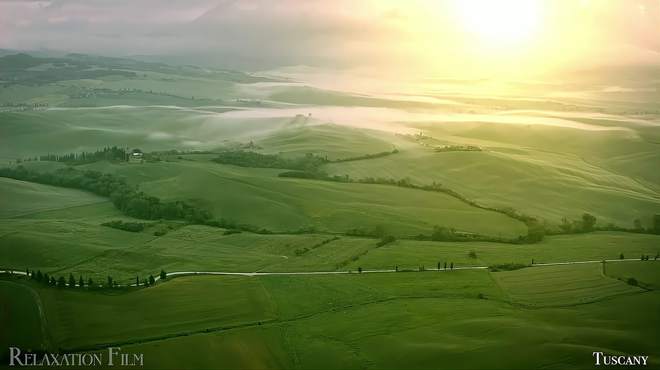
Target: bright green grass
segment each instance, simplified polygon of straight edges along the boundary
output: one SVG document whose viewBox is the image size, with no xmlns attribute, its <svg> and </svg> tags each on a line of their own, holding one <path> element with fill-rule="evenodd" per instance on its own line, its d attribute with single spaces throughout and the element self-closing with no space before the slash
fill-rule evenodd
<svg viewBox="0 0 660 370">
<path fill-rule="evenodd" d="M 354 157 L 361 155 L 392 151 L 394 146 L 365 130 L 360 130 L 344 126 L 329 124 L 322 125 L 298 126 L 286 128 L 276 132 L 259 141 L 258 144 L 265 153 L 283 153 L 287 156 L 294 157 L 299 157 L 309 153 L 325 156 L 329 159 L 338 159 Z M 293 126 L 299 121 L 305 122 L 305 118 L 300 117 L 292 122 Z"/>
<path fill-rule="evenodd" d="M 475 265 L 488 266 L 498 264 L 515 263 L 530 264 L 533 258 L 535 263 L 541 263 L 612 259 L 617 259 L 622 252 L 626 258 L 635 258 L 645 253 L 653 256 L 660 251 L 660 236 L 639 234 L 610 232 L 597 232 L 584 234 L 550 236 L 538 244 L 520 245 L 475 242 L 467 243 L 432 242 L 400 240 L 382 247 L 371 250 L 348 267 L 355 269 L 360 266 L 366 269 L 392 268 L 397 264 L 401 269 L 408 268 L 416 269 L 420 266 L 435 268 L 438 262 L 453 262 L 458 266 L 468 266 Z M 476 258 L 470 258 L 469 253 L 475 251 Z"/>
<path fill-rule="evenodd" d="M 660 288 L 660 262 L 653 260 L 643 261 L 620 263 L 609 263 L 606 267 L 606 275 L 612 277 L 626 281 L 630 278 L 634 278 L 642 285 L 647 288 L 656 289 Z"/>
<path fill-rule="evenodd" d="M 333 183 L 322 181 L 278 178 L 277 174 L 283 170 L 247 168 L 193 161 L 179 161 L 136 165 L 100 163 L 82 167 L 108 172 L 113 172 L 137 184 L 147 193 L 168 200 L 192 200 L 209 207 L 216 217 L 275 230 L 290 231 L 309 226 L 325 231 L 342 232 L 358 227 L 372 229 L 380 224 L 390 233 L 397 235 L 410 235 L 430 232 L 435 224 L 477 233 L 510 237 L 526 233 L 525 224 L 501 214 L 472 207 L 446 194 L 380 185 Z"/>
<path fill-rule="evenodd" d="M 42 211 L 73 207 L 93 203 L 107 202 L 106 199 L 87 192 L 71 189 L 33 183 L 5 178 L 0 178 L 0 214 L 0 218 L 8 218 L 31 213 Z"/>
<path fill-rule="evenodd" d="M 612 222 L 625 227 L 631 227 L 634 219 L 639 218 L 649 227 L 652 215 L 660 210 L 660 184 L 648 175 L 658 163 L 656 147 L 640 139 L 631 138 L 627 133 L 588 131 L 551 127 L 522 128 L 516 125 L 494 124 L 447 124 L 423 127 L 439 139 L 432 145 L 453 144 L 482 146 L 483 152 L 435 152 L 431 149 L 411 142 L 396 141 L 400 151 L 397 155 L 368 160 L 331 164 L 324 167 L 330 174 L 349 175 L 354 178 L 374 177 L 395 178 L 407 178 L 418 184 L 440 183 L 481 204 L 500 207 L 512 207 L 528 214 L 542 218 L 551 224 L 558 224 L 563 217 L 578 219 L 584 211 L 594 214 L 602 225 Z M 580 149 L 580 143 L 594 151 Z"/>
<path fill-rule="evenodd" d="M 552 368 L 588 368 L 592 365 L 591 351 L 644 353 L 656 358 L 659 319 L 655 314 L 660 308 L 660 296 L 654 292 L 644 294 L 640 289 L 620 290 L 626 284 L 603 276 L 588 266 L 565 266 L 564 275 L 571 279 L 541 271 L 543 267 L 493 274 L 483 270 L 477 271 L 339 275 L 335 276 L 195 277 L 174 279 L 154 287 L 117 295 L 40 288 L 51 333 L 58 346 L 89 346 L 93 344 L 153 339 L 141 344 L 121 344 L 122 351 L 145 353 L 145 368 L 277 368 L 284 367 L 309 368 L 526 368 L 542 366 Z M 507 303 L 508 296 L 518 300 L 533 299 L 542 307 L 561 303 L 561 307 L 530 309 Z M 512 274 L 528 271 L 559 281 L 554 287 L 538 276 L 513 279 Z M 234 326 L 241 328 L 202 333 L 207 329 Z M 525 356 L 500 356 L 504 353 L 525 352 Z M 615 284 L 603 284 L 595 276 Z M 610 297 L 607 301 L 597 302 L 604 297 Z M 479 292 L 487 299 L 478 299 Z"/>
<path fill-rule="evenodd" d="M 242 369 L 289 369 L 294 368 L 294 359 L 290 354 L 282 328 L 277 327 L 253 327 L 221 333 L 200 334 L 164 340 L 140 345 L 122 346 L 122 351 L 143 353 L 145 362 L 144 369 L 167 369 L 178 370 L 183 368 L 194 369 L 225 369 L 229 370 Z"/>
<path fill-rule="evenodd" d="M 349 239 L 339 244 L 343 246 L 333 259 L 323 259 L 310 255 L 309 258 L 296 257 L 295 249 L 309 248 L 329 237 L 321 235 L 303 235 L 299 236 L 277 235 L 261 235 L 246 233 L 223 236 L 223 230 L 198 226 L 188 226 L 154 239 L 144 244 L 122 249 L 108 250 L 81 264 L 72 266 L 64 271 L 86 274 L 97 274 L 101 271 L 109 273 L 118 278 L 138 275 L 156 274 L 161 267 L 167 271 L 219 271 L 240 272 L 296 270 L 335 270 L 337 262 L 347 258 L 362 245 L 355 244 Z M 361 243 L 366 247 L 375 245 L 375 241 L 370 240 Z M 299 264 L 291 267 L 289 261 Z"/>
<path fill-rule="evenodd" d="M 585 369 L 593 367 L 591 352 L 600 350 L 610 353 L 649 354 L 653 366 L 657 366 L 658 349 L 655 345 L 660 338 L 657 330 L 660 320 L 655 313 L 660 309 L 660 297 L 656 292 L 618 297 L 604 302 L 560 308 L 543 308 L 531 310 L 514 307 L 497 301 L 459 298 L 426 298 L 391 300 L 347 307 L 280 324 L 229 331 L 225 333 L 195 335 L 133 346 L 124 346 L 122 350 L 145 352 L 146 368 L 176 368 L 190 364 L 203 368 L 230 368 L 243 369 L 292 367 L 310 369 L 380 368 L 387 369 L 411 368 L 416 369 L 525 369 L 532 368 Z M 176 351 L 178 356 L 160 355 Z"/>
<path fill-rule="evenodd" d="M 52 153 L 58 154 L 84 151 L 94 151 L 107 146 L 127 146 L 148 151 L 176 149 L 182 150 L 193 149 L 211 149 L 222 146 L 229 140 L 246 142 L 255 136 L 286 125 L 291 118 L 253 118 L 227 117 L 212 110 L 170 107 L 119 107 L 102 108 L 58 108 L 58 110 L 23 112 L 18 113 L 0 112 L 0 128 L 7 140 L 0 149 L 0 159 L 5 160 L 37 156 Z"/>
<path fill-rule="evenodd" d="M 324 312 L 328 313 L 387 301 L 426 298 L 455 299 L 476 299 L 480 293 L 489 299 L 504 300 L 503 292 L 494 284 L 487 271 L 455 271 L 449 272 L 377 273 L 363 274 L 355 273 L 343 275 L 295 276 L 264 276 L 260 279 L 277 305 L 280 318 L 285 319 L 311 316 Z"/>
<path fill-rule="evenodd" d="M 131 233 L 78 220 L 57 221 L 53 220 L 12 219 L 3 221 L 0 227 L 0 260 L 4 266 L 8 266 L 20 270 L 28 269 L 52 273 L 66 269 L 73 269 L 75 273 L 82 272 L 73 267 L 84 264 L 112 251 L 145 244 L 156 237 L 146 233 Z M 96 271 L 102 278 L 107 269 Z"/>
<path fill-rule="evenodd" d="M 4 350 L 0 359 L 5 357 L 8 346 L 17 346 L 25 349 L 40 350 L 48 348 L 50 341 L 47 331 L 46 322 L 42 322 L 41 303 L 39 296 L 28 286 L 5 280 L 0 280 L 0 322 L 2 322 L 2 330 L 0 330 L 0 345 Z"/>
<path fill-rule="evenodd" d="M 194 97 L 199 98 L 218 99 L 229 98 L 235 95 L 234 83 L 229 81 L 171 75 L 165 75 L 151 74 L 147 77 L 142 77 L 127 79 L 104 79 L 60 81 L 58 84 L 66 86 L 81 87 L 105 88 L 114 90 L 127 89 L 136 89 L 146 91 L 152 91 L 158 93 L 162 93 L 189 98 Z"/>
<path fill-rule="evenodd" d="M 162 267 L 167 271 L 230 271 L 235 272 L 274 271 L 323 271 L 369 269 L 393 269 L 395 265 L 402 269 L 435 268 L 438 262 L 454 262 L 456 266 L 489 265 L 515 262 L 529 264 L 533 258 L 536 263 L 615 259 L 622 253 L 629 258 L 643 254 L 656 255 L 660 237 L 652 235 L 606 232 L 548 237 L 540 244 L 518 245 L 491 243 L 457 243 L 402 240 L 380 247 L 376 245 L 377 240 L 368 238 L 343 237 L 319 246 L 321 242 L 330 239 L 332 235 L 313 234 L 295 235 L 263 235 L 248 233 L 224 235 L 224 229 L 201 226 L 184 226 L 159 237 L 150 230 L 139 233 L 133 233 L 100 226 L 102 222 L 123 218 L 107 203 L 100 204 L 34 214 L 26 218 L 7 220 L 0 225 L 0 255 L 7 266 L 21 270 L 27 268 L 63 275 L 73 274 L 102 280 L 109 274 L 122 283 L 132 282 L 136 274 L 142 277 L 158 273 Z M 469 251 L 474 251 L 477 258 L 469 257 Z"/>
<path fill-rule="evenodd" d="M 91 292 L 80 292 L 64 289 L 44 288 L 40 290 L 53 339 L 61 346 L 67 348 L 117 342 L 138 340 L 142 338 L 159 337 L 184 332 L 252 323 L 269 320 L 275 317 L 274 308 L 267 294 L 257 279 L 233 277 L 197 277 L 193 279 L 180 278 L 167 283 L 125 294 L 107 294 Z"/>
<path fill-rule="evenodd" d="M 586 264 L 579 265 L 542 266 L 518 270 L 493 273 L 493 277 L 513 301 L 532 306 L 559 306 L 589 302 L 621 294 L 642 292 L 641 289 L 603 275 L 601 264 Z"/>
</svg>

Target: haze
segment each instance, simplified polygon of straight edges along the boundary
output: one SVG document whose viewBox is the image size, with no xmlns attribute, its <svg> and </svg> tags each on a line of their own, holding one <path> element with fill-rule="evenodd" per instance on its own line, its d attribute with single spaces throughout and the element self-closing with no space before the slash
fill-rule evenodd
<svg viewBox="0 0 660 370">
<path fill-rule="evenodd" d="M 456 78 L 525 78 L 557 72 L 603 67 L 656 66 L 660 65 L 660 0 L 573 1 L 507 0 L 494 3 L 490 1 L 366 1 L 357 3 L 353 1 L 221 1 L 201 0 L 164 2 L 151 0 L 137 2 L 126 0 L 108 1 L 96 0 L 0 1 L 0 48 L 29 51 L 33 50 L 79 52 L 115 56 L 139 56 L 143 58 L 245 70 L 263 70 L 295 65 L 349 69 L 367 69 L 373 74 L 452 76 Z"/>
</svg>

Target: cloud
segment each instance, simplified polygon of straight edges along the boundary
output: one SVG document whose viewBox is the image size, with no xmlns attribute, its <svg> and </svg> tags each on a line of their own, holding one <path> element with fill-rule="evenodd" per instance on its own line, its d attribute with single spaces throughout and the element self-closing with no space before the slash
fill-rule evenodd
<svg viewBox="0 0 660 370">
<path fill-rule="evenodd" d="M 470 45 L 461 45 L 455 38 L 457 32 L 452 28 L 453 21 L 447 11 L 450 0 L 414 0 L 407 2 L 388 0 L 355 1 L 349 0 L 324 1 L 320 0 L 175 0 L 164 2 L 160 0 L 58 0 L 44 1 L 0 0 L 0 47 L 25 50 L 46 49 L 94 53 L 108 55 L 152 55 L 167 56 L 182 62 L 206 65 L 219 65 L 242 69 L 259 69 L 287 65 L 375 65 L 390 63 L 415 69 L 415 63 L 438 63 L 447 68 L 451 65 L 460 67 L 470 63 L 475 54 Z M 558 32 L 557 54 L 561 54 L 561 44 L 576 43 L 570 30 L 578 30 L 586 35 L 573 49 L 593 55 L 604 54 L 607 50 L 634 49 L 635 57 L 629 62 L 654 62 L 660 49 L 660 0 L 623 0 L 599 1 L 547 0 L 554 10 L 548 14 L 548 18 L 562 20 L 555 27 L 569 30 L 564 33 Z"/>
</svg>

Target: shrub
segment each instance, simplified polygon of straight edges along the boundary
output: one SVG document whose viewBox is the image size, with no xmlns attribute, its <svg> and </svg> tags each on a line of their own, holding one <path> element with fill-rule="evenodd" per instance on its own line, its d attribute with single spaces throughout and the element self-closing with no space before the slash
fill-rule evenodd
<svg viewBox="0 0 660 370">
<path fill-rule="evenodd" d="M 631 277 L 627 279 L 627 283 L 632 286 L 638 286 L 638 281 L 633 277 Z"/>
<path fill-rule="evenodd" d="M 504 271 L 511 271 L 521 269 L 527 267 L 526 265 L 517 263 L 509 263 L 507 264 L 501 264 L 489 266 L 489 270 L 493 272 Z"/>
<path fill-rule="evenodd" d="M 139 232 L 143 231 L 146 225 L 145 223 L 133 222 L 126 222 L 119 220 L 112 221 L 106 222 L 100 225 L 125 231 L 134 232 Z M 158 236 L 156 233 L 153 234 Z"/>
</svg>

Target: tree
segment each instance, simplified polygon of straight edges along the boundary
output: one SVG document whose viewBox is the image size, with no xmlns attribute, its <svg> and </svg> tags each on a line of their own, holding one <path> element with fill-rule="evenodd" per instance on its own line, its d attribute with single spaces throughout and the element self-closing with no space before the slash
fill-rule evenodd
<svg viewBox="0 0 660 370">
<path fill-rule="evenodd" d="M 362 273 L 362 267 L 358 267 L 358 273 Z"/>
<path fill-rule="evenodd" d="M 584 213 L 582 216 L 582 231 L 586 232 L 593 231 L 595 225 L 597 220 L 596 217 L 588 213 Z"/>
<path fill-rule="evenodd" d="M 155 283 L 155 279 L 152 274 L 151 276 L 150 274 L 149 279 L 149 285 L 154 285 Z"/>
<path fill-rule="evenodd" d="M 136 275 L 136 281 L 135 283 L 136 287 L 139 287 L 140 283 L 139 277 Z"/>
<path fill-rule="evenodd" d="M 397 273 L 399 269 L 398 265 L 395 265 L 395 270 Z M 657 257 L 656 258 L 657 260 Z"/>
<path fill-rule="evenodd" d="M 638 217 L 637 219 L 635 219 L 633 223 L 634 227 L 634 230 L 639 232 L 643 231 L 643 226 L 641 221 Z"/>
<path fill-rule="evenodd" d="M 441 264 L 441 262 L 438 262 L 437 265 L 437 270 L 440 270 Z"/>
<path fill-rule="evenodd" d="M 625 259 L 624 254 L 622 253 L 620 253 L 619 258 L 620 259 L 622 260 Z"/>
<path fill-rule="evenodd" d="M 62 288 L 66 286 L 66 281 L 64 277 L 62 276 L 60 276 L 57 281 L 57 286 L 58 288 Z"/>
<path fill-rule="evenodd" d="M 160 278 L 161 280 L 165 280 L 167 277 L 167 275 L 165 271 L 163 270 L 161 270 L 160 274 Z"/>
<path fill-rule="evenodd" d="M 29 269 L 26 268 L 26 277 L 29 278 L 30 278 L 31 275 Z"/>
<path fill-rule="evenodd" d="M 572 225 L 568 220 L 566 217 L 563 217 L 559 226 L 563 233 L 569 233 L 573 231 L 572 229 Z"/>
<path fill-rule="evenodd" d="M 545 230 L 545 226 L 537 221 L 534 220 L 527 222 L 528 232 L 525 238 L 526 242 L 531 243 L 536 243 L 541 241 L 544 239 L 546 231 Z"/>
<path fill-rule="evenodd" d="M 454 267 L 454 263 L 452 261 L 450 264 L 450 268 L 452 271 Z"/>
<path fill-rule="evenodd" d="M 632 286 L 638 286 L 638 282 L 635 278 L 631 277 L 627 279 L 627 283 Z"/>
<path fill-rule="evenodd" d="M 469 252 L 468 255 L 470 258 L 475 259 L 477 258 L 476 252 L 472 250 L 472 251 Z"/>
<path fill-rule="evenodd" d="M 57 282 L 55 278 L 53 277 L 55 276 L 50 276 L 49 281 L 49 285 L 52 286 L 56 286 L 57 284 Z M 60 279 L 64 280 L 63 277 Z"/>
<path fill-rule="evenodd" d="M 110 276 L 108 276 L 107 279 L 107 286 L 108 288 L 112 288 L 113 286 L 113 278 Z"/>
<path fill-rule="evenodd" d="M 70 273 L 68 281 L 68 286 L 71 288 L 75 288 L 76 285 L 76 281 L 73 275 Z"/>
<path fill-rule="evenodd" d="M 83 288 L 85 284 L 85 282 L 82 276 L 83 275 L 80 275 L 78 283 L 78 286 L 81 288 Z"/>
<path fill-rule="evenodd" d="M 660 234 L 660 214 L 655 214 L 653 217 L 653 233 L 658 234 Z"/>
<path fill-rule="evenodd" d="M 38 282 L 42 282 L 43 280 L 43 276 L 40 270 L 38 270 L 36 274 L 36 279 Z"/>
<path fill-rule="evenodd" d="M 94 282 L 92 278 L 90 278 L 92 277 L 88 278 L 87 284 L 88 288 L 93 288 L 94 286 Z"/>
<path fill-rule="evenodd" d="M 444 270 L 448 269 L 447 268 L 447 262 L 444 262 Z"/>
</svg>

